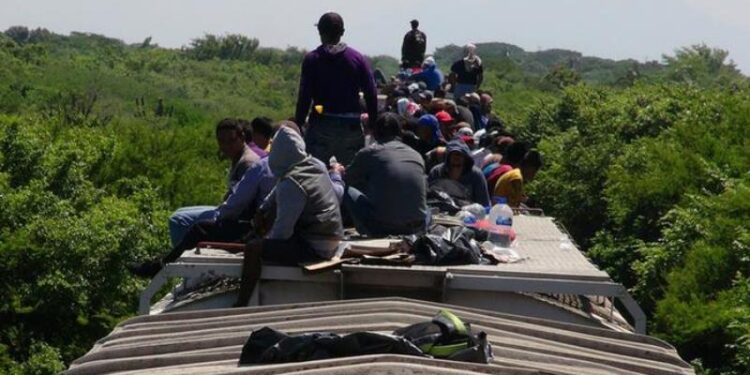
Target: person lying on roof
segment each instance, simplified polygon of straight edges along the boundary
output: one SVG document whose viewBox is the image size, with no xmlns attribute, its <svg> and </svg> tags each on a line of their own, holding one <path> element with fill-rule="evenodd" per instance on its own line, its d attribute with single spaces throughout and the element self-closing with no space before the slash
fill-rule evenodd
<svg viewBox="0 0 750 375">
<path fill-rule="evenodd" d="M 264 238 L 250 241 L 246 246 L 244 255 L 241 288 L 235 306 L 246 306 L 260 277 L 262 265 L 261 261 L 270 261 L 287 265 L 297 265 L 301 263 L 333 258 L 343 236 L 343 228 L 339 204 L 333 184 L 327 174 L 316 165 L 311 156 L 307 155 L 304 142 L 298 130 L 288 126 L 282 126 L 276 133 L 268 160 L 271 171 L 279 178 L 275 191 L 275 216 L 270 231 Z M 264 226 L 256 223 L 260 230 Z"/>
<path fill-rule="evenodd" d="M 484 206 L 489 206 L 490 201 L 486 181 L 482 172 L 475 166 L 468 147 L 463 141 L 455 139 L 447 143 L 445 162 L 437 165 L 430 171 L 428 179 L 430 186 L 448 185 L 460 188 L 463 197 L 467 200 L 474 203 L 478 203 Z M 455 197 L 457 195 L 447 192 Z"/>
<path fill-rule="evenodd" d="M 387 112 L 380 115 L 375 124 L 374 131 L 375 143 L 359 151 L 350 166 L 346 168 L 345 179 L 347 184 L 344 204 L 351 216 L 360 235 L 377 236 L 412 234 L 425 231 L 427 223 L 426 186 L 424 163 L 421 155 L 398 139 L 401 132 L 403 118 L 396 114 Z"/>
</svg>

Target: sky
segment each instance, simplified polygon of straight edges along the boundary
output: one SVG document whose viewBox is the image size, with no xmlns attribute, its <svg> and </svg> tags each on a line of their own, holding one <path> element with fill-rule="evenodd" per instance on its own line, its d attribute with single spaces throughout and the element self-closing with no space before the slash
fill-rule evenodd
<svg viewBox="0 0 750 375">
<path fill-rule="evenodd" d="M 468 42 L 505 42 L 515 44 L 529 51 L 552 48 L 572 49 L 588 55 L 615 59 L 660 60 L 663 54 L 672 54 L 676 48 L 699 43 L 728 50 L 731 58 L 746 75 L 750 73 L 750 0 L 453 0 L 449 1 L 433 0 L 283 0 L 267 1 L 207 0 L 0 0 L 0 30 L 15 25 L 46 28 L 54 32 L 66 34 L 72 31 L 92 32 L 134 43 L 151 36 L 154 42 L 165 47 L 179 47 L 204 34 L 239 33 L 260 39 L 261 46 L 314 48 L 320 43 L 314 25 L 321 14 L 331 10 L 339 12 L 345 20 L 344 42 L 368 55 L 387 54 L 398 58 L 403 35 L 409 28 L 408 21 L 417 17 L 428 37 L 428 51 L 451 43 L 462 45 Z"/>
</svg>

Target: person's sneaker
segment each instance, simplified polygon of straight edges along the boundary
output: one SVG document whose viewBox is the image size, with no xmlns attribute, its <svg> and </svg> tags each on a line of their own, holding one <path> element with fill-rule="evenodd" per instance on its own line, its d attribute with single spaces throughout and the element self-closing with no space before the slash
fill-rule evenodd
<svg viewBox="0 0 750 375">
<path fill-rule="evenodd" d="M 148 278 L 152 278 L 161 270 L 162 266 L 160 261 L 155 260 L 152 260 L 141 263 L 132 263 L 127 265 L 127 269 L 134 275 L 139 277 Z"/>
</svg>

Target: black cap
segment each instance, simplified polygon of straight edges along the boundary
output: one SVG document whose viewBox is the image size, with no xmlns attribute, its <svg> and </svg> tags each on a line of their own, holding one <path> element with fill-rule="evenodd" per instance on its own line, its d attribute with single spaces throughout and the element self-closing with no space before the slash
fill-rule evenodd
<svg viewBox="0 0 750 375">
<path fill-rule="evenodd" d="M 344 30 L 344 23 L 342 17 L 337 13 L 333 12 L 329 12 L 322 15 L 316 25 L 320 33 L 329 34 L 343 34 Z"/>
</svg>

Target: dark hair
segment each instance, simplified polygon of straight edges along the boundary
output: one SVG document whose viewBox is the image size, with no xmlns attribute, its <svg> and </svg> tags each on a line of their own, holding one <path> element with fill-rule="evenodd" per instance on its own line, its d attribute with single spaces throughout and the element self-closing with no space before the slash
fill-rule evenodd
<svg viewBox="0 0 750 375">
<path fill-rule="evenodd" d="M 411 26 L 415 28 L 419 26 L 419 21 L 415 19 L 414 19 L 410 21 Z"/>
<path fill-rule="evenodd" d="M 241 136 L 243 136 L 243 127 L 239 119 L 233 118 L 224 118 L 217 123 L 216 130 L 216 135 L 222 130 L 232 130 L 237 132 Z"/>
<path fill-rule="evenodd" d="M 273 120 L 267 117 L 263 116 L 259 116 L 254 118 L 251 123 L 252 129 L 253 132 L 259 134 L 268 139 L 272 138 L 274 130 L 273 129 Z"/>
<path fill-rule="evenodd" d="M 322 15 L 317 23 L 317 27 L 320 34 L 326 36 L 335 38 L 340 37 L 344 34 L 344 22 L 342 17 L 337 13 L 333 12 L 329 12 Z"/>
<path fill-rule="evenodd" d="M 374 136 L 376 140 L 389 140 L 400 135 L 404 120 L 403 117 L 395 113 L 389 112 L 385 112 L 378 116 L 374 130 Z"/>
<path fill-rule="evenodd" d="M 505 151 L 503 155 L 503 163 L 517 165 L 524 161 L 529 148 L 527 144 L 523 142 L 515 142 L 508 146 Z"/>
<path fill-rule="evenodd" d="M 405 117 L 403 124 L 402 130 L 415 131 L 419 126 L 418 117 L 416 116 L 410 116 L 406 118 Z"/>
<path fill-rule="evenodd" d="M 243 135 L 246 143 L 252 141 L 252 138 L 253 134 L 250 121 L 249 121 L 245 119 L 237 119 L 241 126 L 243 131 Z"/>
<path fill-rule="evenodd" d="M 526 154 L 522 162 L 522 165 L 535 168 L 537 169 L 541 169 L 543 165 L 543 159 L 541 154 L 535 149 L 530 149 Z"/>
<path fill-rule="evenodd" d="M 508 133 L 503 129 L 505 129 L 505 125 L 501 119 L 494 117 L 490 117 L 486 126 L 487 130 L 498 130 L 504 133 Z M 508 134 L 502 134 L 505 135 L 510 135 Z"/>
</svg>

